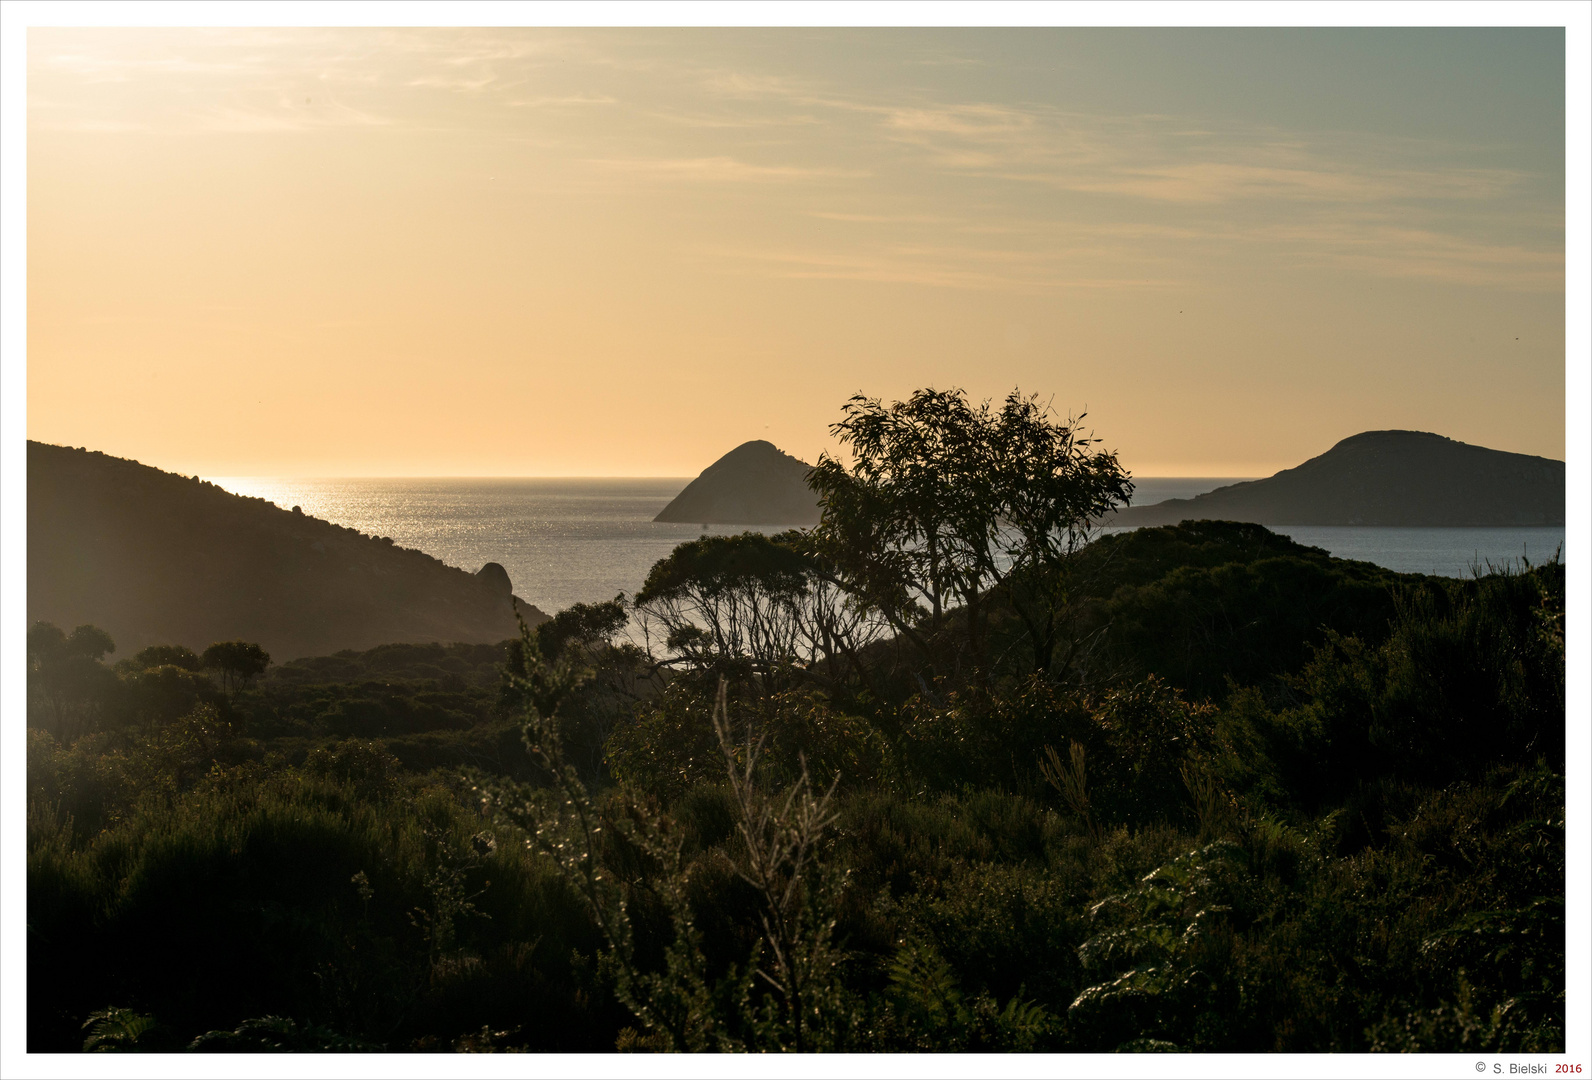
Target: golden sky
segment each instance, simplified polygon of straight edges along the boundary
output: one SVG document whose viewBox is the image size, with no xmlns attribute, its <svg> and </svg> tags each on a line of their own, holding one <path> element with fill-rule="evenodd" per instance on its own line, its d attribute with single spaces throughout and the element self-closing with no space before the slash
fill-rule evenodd
<svg viewBox="0 0 1592 1080">
<path fill-rule="evenodd" d="M 813 461 L 849 394 L 899 398 L 926 384 L 999 398 L 1016 385 L 1079 413 L 1137 475 L 1259 476 L 1293 465 L 1364 429 L 1411 427 L 1501 449 L 1564 458 L 1564 33 L 1560 30 L 219 30 L 32 29 L 28 30 L 28 435 L 203 475 L 693 475 L 739 442 L 760 437 Z"/>
</svg>

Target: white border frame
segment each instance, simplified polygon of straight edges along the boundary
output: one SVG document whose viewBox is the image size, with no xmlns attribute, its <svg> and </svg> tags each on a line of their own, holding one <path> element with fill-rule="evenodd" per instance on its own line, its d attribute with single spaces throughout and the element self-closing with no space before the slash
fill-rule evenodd
<svg viewBox="0 0 1592 1080">
<path fill-rule="evenodd" d="M 0 422 L 0 717 L 0 874 L 0 1072 L 7 1076 L 231 1076 L 426 1077 L 438 1075 L 524 1076 L 525 1058 L 428 1055 L 240 1057 L 25 1055 L 25 895 L 24 735 L 26 580 L 26 31 L 29 26 L 159 25 L 384 26 L 1037 26 L 1564 26 L 1566 30 L 1566 245 L 1567 679 L 1567 1054 L 1495 1056 L 1463 1056 L 1204 1055 L 1125 1057 L 1101 1055 L 956 1056 L 838 1055 L 815 1061 L 792 1058 L 697 1058 L 543 1055 L 531 1066 L 538 1074 L 594 1076 L 711 1075 L 827 1076 L 1102 1076 L 1475 1077 L 1518 1062 L 1574 1063 L 1592 1072 L 1592 918 L 1591 741 L 1592 687 L 1588 558 L 1592 536 L 1592 211 L 1592 5 L 1558 0 L 1419 2 L 1412 0 L 1189 3 L 917 0 L 719 2 L 613 3 L 401 0 L 365 4 L 348 0 L 68 2 L 10 0 L 0 12 Z"/>
</svg>

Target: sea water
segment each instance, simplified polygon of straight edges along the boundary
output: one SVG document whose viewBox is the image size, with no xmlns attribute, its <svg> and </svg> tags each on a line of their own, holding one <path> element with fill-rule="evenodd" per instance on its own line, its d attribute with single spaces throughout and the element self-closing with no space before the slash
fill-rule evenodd
<svg viewBox="0 0 1592 1080">
<path fill-rule="evenodd" d="M 472 573 L 488 562 L 499 562 L 508 571 L 517 596 L 551 614 L 578 602 L 599 602 L 640 589 L 651 567 L 678 544 L 705 533 L 778 532 L 787 526 L 709 526 L 652 522 L 652 518 L 688 484 L 690 478 L 524 478 L 502 479 L 410 478 L 363 479 L 212 477 L 214 483 L 238 494 L 264 498 L 287 510 L 298 506 L 307 514 L 424 552 Z M 1510 528 L 1424 528 L 1277 526 L 1272 530 L 1340 557 L 1372 562 L 1399 571 L 1466 577 L 1472 570 L 1525 558 L 1535 564 L 1552 556 L 1564 543 L 1564 527 Z M 1137 479 L 1133 502 L 1140 505 L 1196 495 L 1244 478 L 1148 478 Z"/>
</svg>

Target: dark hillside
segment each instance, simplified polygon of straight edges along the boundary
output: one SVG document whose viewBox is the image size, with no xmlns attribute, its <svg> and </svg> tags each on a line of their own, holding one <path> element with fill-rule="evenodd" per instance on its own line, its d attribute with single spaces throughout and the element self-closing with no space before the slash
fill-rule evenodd
<svg viewBox="0 0 1592 1080">
<path fill-rule="evenodd" d="M 1268 478 L 1224 487 L 1195 497 L 1124 509 L 1112 516 L 1109 525 L 1172 525 L 1184 520 L 1230 520 L 1272 525 L 1470 526 L 1564 525 L 1565 462 L 1470 445 L 1428 432 L 1368 431 L 1343 440 L 1325 453 Z"/>
<path fill-rule="evenodd" d="M 69 627 L 89 622 L 110 632 L 122 656 L 152 644 L 181 644 L 200 651 L 213 641 L 235 639 L 256 641 L 279 660 L 394 642 L 499 642 L 518 633 L 509 582 L 501 571 L 479 575 L 447 566 L 429 555 L 199 481 L 100 453 L 28 442 L 28 619 Z M 547 617 L 523 602 L 520 609 L 534 625 Z"/>
<path fill-rule="evenodd" d="M 812 467 L 780 450 L 765 440 L 746 442 L 717 460 L 695 479 L 653 520 L 662 522 L 726 524 L 813 525 L 819 521 L 818 499 L 805 480 Z"/>
<path fill-rule="evenodd" d="M 1088 623 L 1103 630 L 1104 655 L 1120 673 L 1160 675 L 1196 697 L 1224 699 L 1230 685 L 1266 684 L 1283 673 L 1297 671 L 1331 634 L 1346 634 L 1377 644 L 1385 640 L 1396 611 L 1396 598 L 1441 587 L 1433 578 L 1395 573 L 1369 563 L 1334 558 L 1322 549 L 1304 546 L 1252 523 L 1190 520 L 1179 525 L 1141 529 L 1104 537 L 1086 551 L 1084 573 L 1090 593 Z"/>
</svg>

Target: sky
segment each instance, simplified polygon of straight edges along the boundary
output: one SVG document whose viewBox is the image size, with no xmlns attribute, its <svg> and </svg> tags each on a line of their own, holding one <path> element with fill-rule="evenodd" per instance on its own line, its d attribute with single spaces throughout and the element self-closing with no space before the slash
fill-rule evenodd
<svg viewBox="0 0 1592 1080">
<path fill-rule="evenodd" d="M 27 435 L 204 476 L 692 476 L 740 442 L 761 437 L 809 461 L 833 447 L 828 428 L 853 393 L 895 401 L 926 385 L 997 399 L 1016 387 L 1083 421 L 1138 476 L 1264 476 L 1363 430 L 1406 427 L 1514 452 L 1565 458 L 1565 38 L 1562 29 L 1004 30 L 32 29 L 27 38 Z"/>
</svg>

